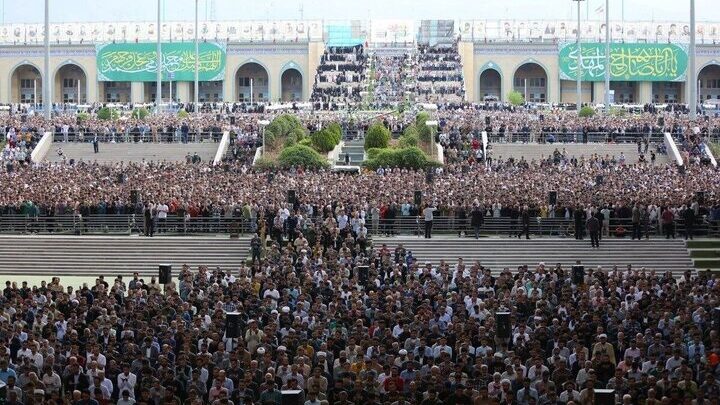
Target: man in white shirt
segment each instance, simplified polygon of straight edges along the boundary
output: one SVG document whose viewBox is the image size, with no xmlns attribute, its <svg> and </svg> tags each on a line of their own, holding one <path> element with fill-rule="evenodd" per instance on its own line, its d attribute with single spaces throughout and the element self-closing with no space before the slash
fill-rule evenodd
<svg viewBox="0 0 720 405">
<path fill-rule="evenodd" d="M 117 376 L 117 383 L 119 392 L 121 393 L 126 389 L 129 393 L 129 397 L 133 399 L 135 398 L 134 388 L 137 382 L 137 378 L 135 374 L 131 373 L 129 364 L 123 364 L 123 372 Z"/>
<path fill-rule="evenodd" d="M 430 240 L 432 229 L 432 224 L 434 217 L 434 212 L 438 209 L 429 205 L 428 205 L 423 209 L 422 213 L 424 217 L 425 233 L 424 237 Z"/>
<path fill-rule="evenodd" d="M 158 233 L 166 232 L 167 214 L 169 210 L 168 206 L 164 202 L 157 204 L 156 208 L 158 221 Z"/>
</svg>

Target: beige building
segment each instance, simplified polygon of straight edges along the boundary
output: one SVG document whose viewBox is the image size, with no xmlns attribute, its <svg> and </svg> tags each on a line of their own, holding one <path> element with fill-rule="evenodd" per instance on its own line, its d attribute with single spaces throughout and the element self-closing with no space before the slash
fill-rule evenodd
<svg viewBox="0 0 720 405">
<path fill-rule="evenodd" d="M 458 48 L 462 58 L 467 100 L 472 101 L 480 101 L 486 96 L 496 96 L 505 101 L 509 92 L 515 90 L 525 95 L 526 100 L 536 102 L 561 103 L 576 103 L 576 82 L 572 80 L 560 80 L 558 43 L 461 41 Z M 685 82 L 611 81 L 610 86 L 614 93 L 615 102 L 635 104 L 653 103 L 687 102 L 687 87 Z M 699 84 L 698 91 L 700 100 L 713 99 L 720 99 L 720 45 L 710 44 L 697 45 L 697 57 L 696 62 Z M 586 103 L 604 103 L 604 82 L 598 82 L 582 82 L 582 101 Z"/>
<path fill-rule="evenodd" d="M 156 82 L 110 82 L 97 80 L 96 49 L 94 44 L 52 44 L 50 56 L 50 78 L 45 80 L 43 72 L 44 48 L 39 45 L 0 45 L 0 77 L 8 78 L 0 83 L 0 103 L 25 103 L 42 102 L 42 89 L 46 82 L 51 83 L 53 102 L 91 103 L 96 102 L 153 102 L 156 96 Z M 201 101 L 271 101 L 299 101 L 309 99 L 319 61 L 324 49 L 323 41 L 276 42 L 228 43 L 224 80 L 215 82 L 199 82 L 199 97 Z M 194 82 L 172 82 L 173 98 L 181 102 L 191 101 L 194 93 Z M 162 97 L 167 100 L 170 95 L 170 82 L 163 82 Z"/>
</svg>

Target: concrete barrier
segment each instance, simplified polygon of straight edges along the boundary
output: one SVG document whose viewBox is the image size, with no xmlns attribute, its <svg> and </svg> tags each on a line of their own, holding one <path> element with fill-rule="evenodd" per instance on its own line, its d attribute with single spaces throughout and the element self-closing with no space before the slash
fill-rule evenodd
<svg viewBox="0 0 720 405">
<path fill-rule="evenodd" d="M 39 163 L 43 161 L 47 155 L 51 148 L 53 143 L 53 136 L 52 132 L 47 131 L 49 132 L 45 132 L 43 136 L 38 143 L 31 153 L 31 161 L 34 163 Z"/>
<path fill-rule="evenodd" d="M 333 168 L 335 167 L 338 160 L 340 156 L 342 149 L 345 144 L 346 143 L 342 140 L 341 140 L 338 145 L 336 145 L 334 149 L 327 154 L 327 158 Z"/>
<path fill-rule="evenodd" d="M 230 138 L 229 131 L 224 131 L 221 141 L 219 142 L 218 149 L 216 153 L 213 161 L 213 165 L 218 165 L 226 154 L 228 149 Z"/>
<path fill-rule="evenodd" d="M 670 133 L 666 132 L 664 135 L 664 142 L 668 155 L 671 159 L 675 161 L 678 166 L 683 166 L 684 162 L 681 154 L 675 142 Z"/>
<path fill-rule="evenodd" d="M 703 147 L 706 154 L 710 160 L 713 167 L 717 168 L 717 163 L 716 159 L 713 154 L 711 149 L 707 143 L 703 143 Z"/>
</svg>

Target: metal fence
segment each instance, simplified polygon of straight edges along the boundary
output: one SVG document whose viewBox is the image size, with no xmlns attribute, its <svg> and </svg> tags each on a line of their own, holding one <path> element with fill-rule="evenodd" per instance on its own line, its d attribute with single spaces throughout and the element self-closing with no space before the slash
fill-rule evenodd
<svg viewBox="0 0 720 405">
<path fill-rule="evenodd" d="M 205 142 L 210 141 L 219 142 L 222 137 L 222 132 L 203 131 L 201 132 L 189 132 L 186 140 L 179 131 L 163 131 L 153 134 L 152 131 L 138 132 L 113 131 L 109 132 L 101 131 L 80 131 L 70 132 L 66 135 L 61 131 L 55 130 L 53 134 L 53 142 L 67 142 L 76 143 L 91 142 L 97 134 L 98 142 L 133 143 L 170 143 L 193 142 Z"/>
<path fill-rule="evenodd" d="M 143 215 L 81 215 L 39 216 L 13 215 L 0 216 L 0 233 L 11 234 L 106 234 L 125 235 L 145 232 L 145 220 Z M 257 223 L 237 217 L 195 217 L 187 218 L 170 215 L 164 220 L 153 220 L 151 225 L 155 234 L 178 235 L 223 234 L 250 234 L 258 230 Z M 412 216 L 401 216 L 394 219 L 379 219 L 367 218 L 366 226 L 371 235 L 413 235 L 422 236 L 424 232 L 424 219 Z M 569 237 L 575 234 L 574 220 L 562 218 L 531 218 L 529 230 L 533 236 L 559 237 Z M 479 232 L 484 235 L 516 235 L 524 229 L 521 220 L 507 217 L 485 217 Z M 474 229 L 469 219 L 463 219 L 441 216 L 434 219 L 432 228 L 433 233 L 474 235 Z M 693 234 L 697 236 L 720 237 L 720 221 L 711 221 L 706 218 L 699 218 L 694 227 Z M 632 223 L 630 218 L 612 218 L 605 230 L 611 235 L 622 234 L 628 236 L 632 233 Z M 656 236 L 664 234 L 660 224 L 654 223 L 641 224 L 642 235 Z M 678 237 L 684 235 L 685 225 L 682 219 L 674 222 L 675 232 Z"/>
</svg>

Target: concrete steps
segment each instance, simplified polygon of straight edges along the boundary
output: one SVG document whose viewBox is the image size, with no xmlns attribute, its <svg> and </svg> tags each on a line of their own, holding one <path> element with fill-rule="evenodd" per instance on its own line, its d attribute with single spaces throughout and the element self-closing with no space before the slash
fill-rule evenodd
<svg viewBox="0 0 720 405">
<path fill-rule="evenodd" d="M 88 162 L 110 163 L 125 162 L 157 161 L 168 161 L 172 162 L 185 161 L 185 157 L 188 153 L 193 154 L 197 152 L 203 162 L 212 162 L 218 149 L 219 143 L 209 142 L 183 144 L 179 143 L 164 144 L 150 143 L 100 143 L 99 148 L 99 153 L 93 153 L 93 147 L 91 143 L 54 143 L 45 160 L 51 162 L 61 162 L 62 160 L 56 152 L 61 147 L 67 159 L 82 160 Z"/>
<path fill-rule="evenodd" d="M 335 165 L 341 166 L 345 166 L 345 157 L 346 153 L 349 154 L 350 160 L 350 165 L 359 166 L 365 159 L 364 140 L 353 140 L 345 143 L 343 147 L 341 148 L 341 152 Z"/>
<path fill-rule="evenodd" d="M 603 238 L 599 249 L 591 249 L 589 239 L 578 241 L 571 239 L 553 238 L 533 239 L 529 240 L 512 238 L 482 238 L 478 240 L 471 238 L 439 237 L 429 240 L 415 237 L 400 237 L 396 238 L 374 238 L 374 246 L 378 249 L 384 242 L 392 250 L 400 243 L 422 263 L 428 260 L 437 265 L 442 258 L 449 263 L 456 263 L 461 256 L 467 264 L 477 261 L 491 269 L 495 274 L 507 267 L 514 272 L 521 265 L 528 265 L 532 270 L 540 261 L 553 268 L 558 262 L 565 268 L 572 266 L 576 260 L 581 260 L 586 267 L 602 266 L 608 272 L 615 265 L 623 269 L 629 264 L 638 269 L 642 267 L 659 272 L 671 271 L 676 277 L 688 270 L 693 270 L 693 263 L 682 240 L 653 239 L 648 241 L 633 241 L 625 239 Z"/>
<path fill-rule="evenodd" d="M 216 237 L 166 237 L 158 236 L 151 238 L 131 236 L 0 236 L 0 275 L 21 275 L 36 276 L 40 275 L 81 276 L 97 276 L 101 274 L 111 277 L 119 275 L 130 276 L 136 271 L 145 277 L 157 275 L 158 264 L 172 264 L 174 273 L 178 271 L 184 263 L 195 269 L 198 265 L 206 265 L 212 269 L 219 267 L 224 270 L 235 270 L 245 261 L 249 251 L 249 238 L 230 239 L 226 236 Z"/>
<path fill-rule="evenodd" d="M 602 157 L 606 156 L 619 158 L 621 152 L 625 155 L 626 161 L 629 164 L 638 162 L 637 145 L 629 143 L 615 144 L 593 143 L 582 144 L 566 143 L 543 144 L 531 143 L 492 143 L 491 145 L 493 158 L 506 160 L 511 157 L 517 160 L 523 156 L 527 162 L 533 160 L 538 161 L 551 155 L 556 149 L 561 152 L 564 148 L 569 158 L 575 156 L 578 160 L 582 156 L 589 158 L 592 154 L 597 154 Z M 656 164 L 663 164 L 669 162 L 668 155 L 658 155 L 656 157 Z M 645 157 L 648 162 L 650 158 L 649 152 Z"/>
</svg>

